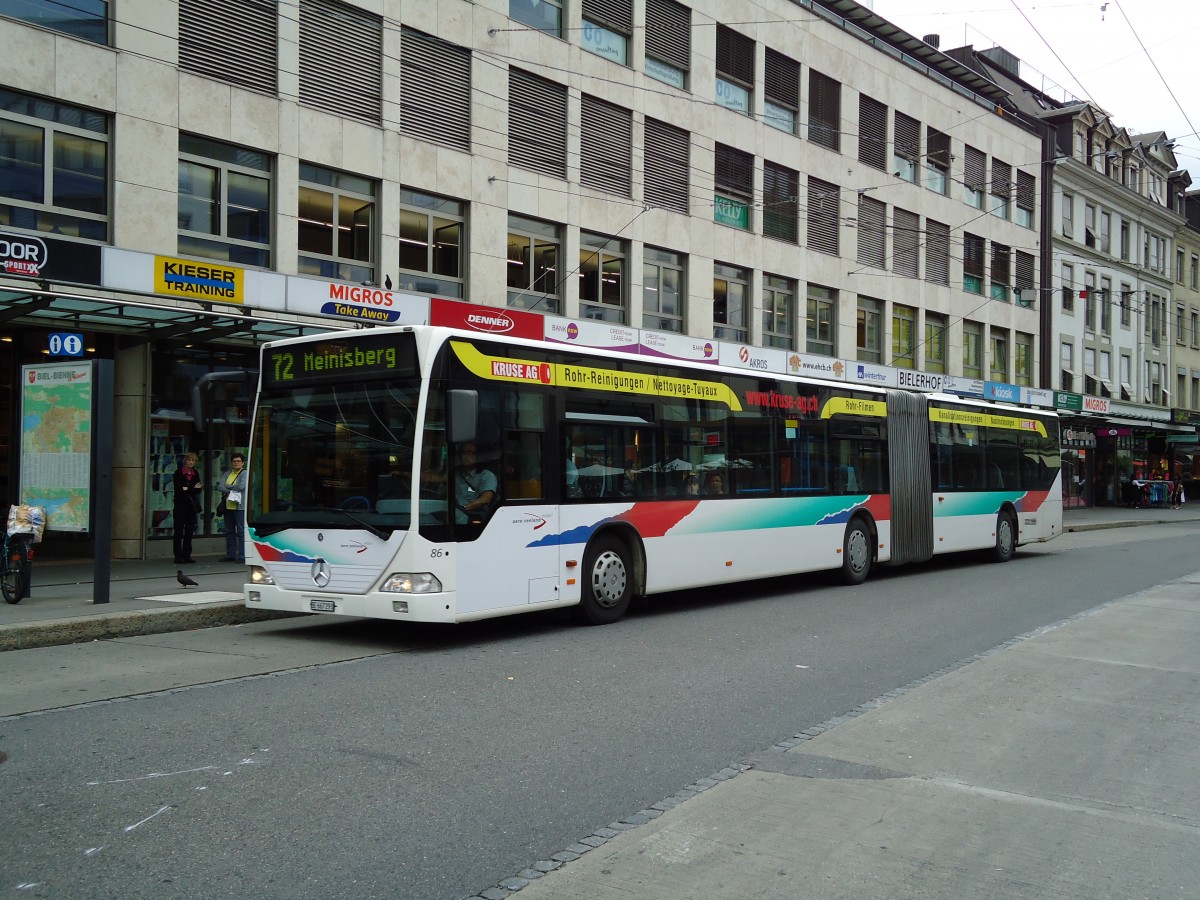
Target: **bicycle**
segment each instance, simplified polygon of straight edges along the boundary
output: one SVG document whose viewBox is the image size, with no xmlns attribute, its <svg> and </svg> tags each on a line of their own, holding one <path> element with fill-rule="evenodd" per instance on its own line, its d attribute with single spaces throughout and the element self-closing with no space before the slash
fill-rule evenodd
<svg viewBox="0 0 1200 900">
<path fill-rule="evenodd" d="M 17 604 L 28 595 L 30 585 L 33 554 L 33 535 L 28 533 L 14 533 L 5 536 L 3 558 L 0 562 L 0 591 L 8 604 Z"/>
</svg>

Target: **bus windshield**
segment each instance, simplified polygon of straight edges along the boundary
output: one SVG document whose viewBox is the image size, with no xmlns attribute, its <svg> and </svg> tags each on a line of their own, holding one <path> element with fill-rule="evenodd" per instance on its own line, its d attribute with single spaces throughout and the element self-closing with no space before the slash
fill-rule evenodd
<svg viewBox="0 0 1200 900">
<path fill-rule="evenodd" d="M 250 492 L 247 524 L 262 536 L 293 527 L 365 529 L 383 537 L 395 529 L 407 529 L 411 521 L 411 481 L 419 383 L 418 378 L 399 376 L 390 380 L 342 381 L 291 386 L 285 390 L 264 391 L 257 407 L 251 457 Z"/>
</svg>

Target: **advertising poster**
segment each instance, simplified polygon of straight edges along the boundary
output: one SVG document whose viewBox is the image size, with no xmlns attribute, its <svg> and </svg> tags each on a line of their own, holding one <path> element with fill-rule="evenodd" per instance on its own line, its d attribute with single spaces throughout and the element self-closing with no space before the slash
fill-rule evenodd
<svg viewBox="0 0 1200 900">
<path fill-rule="evenodd" d="M 47 509 L 47 530 L 87 532 L 90 524 L 90 481 L 92 446 L 92 362 L 79 362 L 23 366 L 21 384 L 21 452 L 20 501 Z"/>
</svg>

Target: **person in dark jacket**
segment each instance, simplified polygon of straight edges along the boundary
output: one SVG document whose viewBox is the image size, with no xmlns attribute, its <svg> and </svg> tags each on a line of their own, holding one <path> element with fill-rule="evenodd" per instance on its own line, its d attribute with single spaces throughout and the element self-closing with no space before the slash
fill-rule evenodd
<svg viewBox="0 0 1200 900">
<path fill-rule="evenodd" d="M 194 563 L 192 556 L 192 541 L 195 531 L 198 513 L 203 506 L 201 480 L 197 470 L 198 458 L 195 453 L 189 452 L 184 455 L 183 463 L 173 477 L 174 500 L 173 505 L 173 516 L 174 530 L 173 537 L 174 559 L 177 564 Z"/>
</svg>

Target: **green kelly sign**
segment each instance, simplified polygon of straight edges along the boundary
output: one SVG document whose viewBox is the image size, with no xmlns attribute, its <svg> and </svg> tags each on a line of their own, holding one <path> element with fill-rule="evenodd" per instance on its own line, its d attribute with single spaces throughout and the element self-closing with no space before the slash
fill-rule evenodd
<svg viewBox="0 0 1200 900">
<path fill-rule="evenodd" d="M 1073 411 L 1081 411 L 1083 396 L 1079 394 L 1056 391 L 1054 393 L 1054 404 L 1055 408 Z"/>
<path fill-rule="evenodd" d="M 750 226 L 749 219 L 749 206 L 745 203 L 718 195 L 714 195 L 714 221 L 719 224 L 729 225 L 744 230 L 749 230 Z"/>
</svg>

